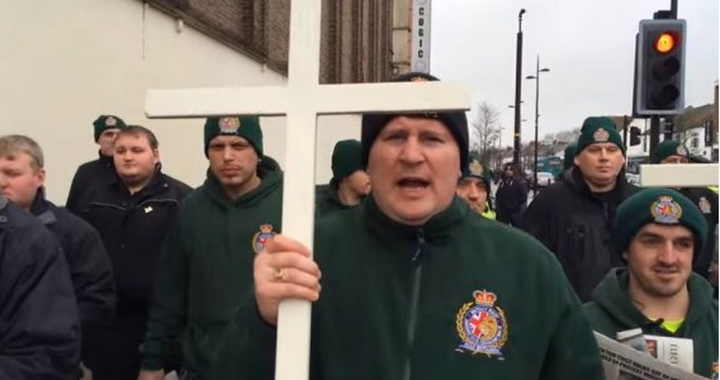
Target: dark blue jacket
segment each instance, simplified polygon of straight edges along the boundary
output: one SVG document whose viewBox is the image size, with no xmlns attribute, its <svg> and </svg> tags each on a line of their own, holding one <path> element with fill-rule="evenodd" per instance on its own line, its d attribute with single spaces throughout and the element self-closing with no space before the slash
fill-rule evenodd
<svg viewBox="0 0 720 380">
<path fill-rule="evenodd" d="M 35 217 L 0 197 L 0 379 L 76 379 L 80 353 L 80 331 L 76 301 L 67 265 L 57 240 Z"/>
</svg>

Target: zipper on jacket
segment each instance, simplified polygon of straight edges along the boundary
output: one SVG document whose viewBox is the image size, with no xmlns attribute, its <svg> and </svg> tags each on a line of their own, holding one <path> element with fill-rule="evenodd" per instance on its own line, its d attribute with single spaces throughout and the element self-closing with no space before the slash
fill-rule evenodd
<svg viewBox="0 0 720 380">
<path fill-rule="evenodd" d="M 415 333 L 417 322 L 417 312 L 419 300 L 419 295 L 422 271 L 421 257 L 423 247 L 425 243 L 424 231 L 422 229 L 418 229 L 417 238 L 418 243 L 417 248 L 411 259 L 413 265 L 414 263 L 411 293 L 411 300 L 409 312 L 409 318 L 406 338 L 407 346 L 407 355 L 406 357 L 404 371 L 402 379 L 405 380 L 410 380 L 412 371 L 411 364 L 411 354 L 414 343 Z"/>
</svg>

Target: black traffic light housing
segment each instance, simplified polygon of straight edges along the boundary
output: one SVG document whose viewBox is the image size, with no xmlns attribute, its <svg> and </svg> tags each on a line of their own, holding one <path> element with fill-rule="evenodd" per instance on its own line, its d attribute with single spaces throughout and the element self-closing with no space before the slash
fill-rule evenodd
<svg viewBox="0 0 720 380">
<path fill-rule="evenodd" d="M 629 146 L 635 146 L 641 144 L 641 140 L 640 136 L 641 132 L 640 128 L 636 127 L 630 127 L 630 137 Z"/>
<path fill-rule="evenodd" d="M 681 114 L 684 109 L 684 84 L 685 38 L 686 24 L 685 20 L 671 19 L 640 20 L 636 61 L 636 69 L 635 114 L 640 115 L 674 115 Z"/>
</svg>

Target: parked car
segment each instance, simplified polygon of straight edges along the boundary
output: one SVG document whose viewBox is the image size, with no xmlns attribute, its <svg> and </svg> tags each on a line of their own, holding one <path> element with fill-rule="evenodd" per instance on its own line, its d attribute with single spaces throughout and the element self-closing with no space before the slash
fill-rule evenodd
<svg viewBox="0 0 720 380">
<path fill-rule="evenodd" d="M 537 172 L 537 184 L 539 189 L 547 187 L 551 185 L 555 182 L 555 177 L 552 173 L 548 172 Z M 532 172 L 527 175 L 528 187 L 533 190 L 534 187 L 534 177 Z"/>
</svg>

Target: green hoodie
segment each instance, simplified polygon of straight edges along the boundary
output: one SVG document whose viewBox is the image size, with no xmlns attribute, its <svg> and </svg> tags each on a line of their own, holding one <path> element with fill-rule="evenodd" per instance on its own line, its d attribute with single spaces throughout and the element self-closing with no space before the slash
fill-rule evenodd
<svg viewBox="0 0 720 380">
<path fill-rule="evenodd" d="M 158 369 L 168 365 L 176 339 L 180 337 L 183 355 L 183 365 L 203 379 L 211 379 L 208 373 L 212 352 L 218 339 L 238 306 L 238 301 L 253 288 L 253 261 L 264 240 L 281 229 L 282 173 L 275 161 L 266 156 L 258 168 L 261 183 L 257 188 L 234 201 L 228 198 L 215 176 L 208 170 L 206 182 L 189 195 L 182 204 L 178 221 L 171 231 L 160 262 L 154 297 L 152 302 L 145 343 L 141 347 L 143 369 Z"/>
<path fill-rule="evenodd" d="M 645 334 L 692 339 L 694 350 L 694 372 L 700 376 L 709 377 L 714 374 L 713 365 L 718 359 L 718 302 L 712 298 L 712 290 L 708 282 L 696 274 L 692 274 L 688 283 L 690 294 L 690 308 L 683 324 L 674 334 L 660 327 L 658 323 L 650 320 L 641 313 L 634 305 L 626 292 L 629 280 L 628 270 L 624 268 L 614 268 L 609 273 L 593 292 L 593 301 L 585 304 L 584 309 L 595 331 L 614 339 L 617 332 L 641 327 Z"/>
<path fill-rule="evenodd" d="M 471 212 L 462 199 L 456 197 L 449 208 L 434 217 L 420 228 L 398 224 L 382 214 L 370 196 L 358 207 L 350 211 L 334 213 L 318 221 L 315 240 L 315 257 L 323 273 L 321 298 L 313 308 L 312 379 L 333 380 L 465 379 L 471 377 L 494 379 L 604 379 L 597 345 L 577 299 L 554 256 L 530 236 Z M 261 323 L 254 307 L 240 311 L 218 347 L 212 379 L 269 378 L 272 366 L 273 330 Z"/>
</svg>

